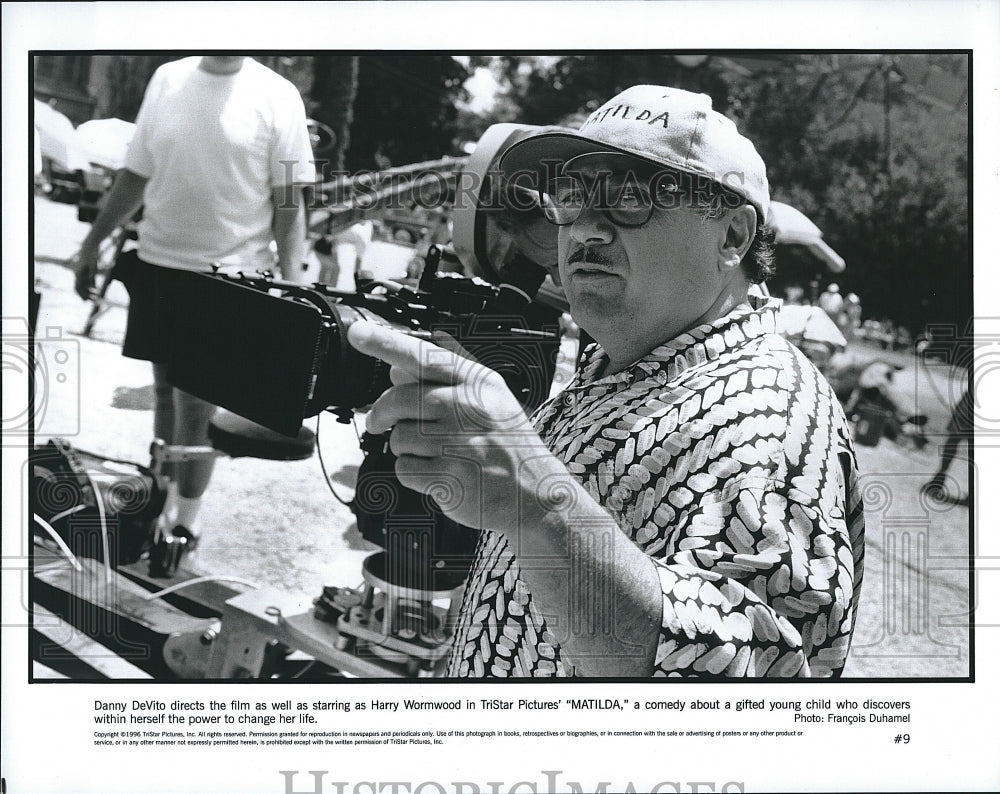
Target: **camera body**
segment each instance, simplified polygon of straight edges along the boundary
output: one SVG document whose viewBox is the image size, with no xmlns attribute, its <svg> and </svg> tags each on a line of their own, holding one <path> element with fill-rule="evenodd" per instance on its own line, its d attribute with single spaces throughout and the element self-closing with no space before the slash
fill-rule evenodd
<svg viewBox="0 0 1000 794">
<path fill-rule="evenodd" d="M 558 310 L 531 300 L 545 273 L 526 260 L 508 267 L 508 281 L 496 286 L 483 280 L 436 273 L 439 251 L 432 246 L 419 283 L 406 284 L 358 278 L 356 292 L 337 291 L 323 284 L 303 286 L 260 275 L 191 273 L 185 319 L 172 343 L 167 376 L 172 385 L 275 431 L 291 436 L 298 432 L 304 419 L 329 409 L 343 422 L 375 401 L 391 385 L 388 365 L 353 349 L 346 339 L 349 326 L 362 319 L 427 339 L 439 330 L 448 334 L 481 363 L 498 372 L 528 412 L 547 399 L 555 373 L 560 342 Z M 352 507 L 364 538 L 387 550 L 386 570 L 392 584 L 414 591 L 436 591 L 453 588 L 463 581 L 476 545 L 476 534 L 444 517 L 431 497 L 405 489 L 397 482 L 387 437 L 365 434 L 361 443 L 364 454 Z"/>
<path fill-rule="evenodd" d="M 338 291 L 322 284 L 305 286 L 273 279 L 266 275 L 188 273 L 183 277 L 196 280 L 187 292 L 184 323 L 178 325 L 167 363 L 170 384 L 280 433 L 294 437 L 305 419 L 331 409 L 341 421 L 349 421 L 352 412 L 370 405 L 390 384 L 387 365 L 352 349 L 347 340 L 347 328 L 362 319 L 428 339 L 438 330 L 450 335 L 480 362 L 500 373 L 528 411 L 547 398 L 554 375 L 559 345 L 558 310 L 530 300 L 544 274 L 526 262 L 520 282 L 491 285 L 479 279 L 437 274 L 433 247 L 419 285 L 358 279 L 357 292 Z"/>
</svg>

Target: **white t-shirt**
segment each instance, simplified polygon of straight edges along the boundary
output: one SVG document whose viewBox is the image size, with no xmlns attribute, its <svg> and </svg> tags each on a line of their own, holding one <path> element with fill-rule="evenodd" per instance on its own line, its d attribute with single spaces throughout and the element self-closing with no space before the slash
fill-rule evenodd
<svg viewBox="0 0 1000 794">
<path fill-rule="evenodd" d="M 314 182 L 315 170 L 302 100 L 294 85 L 269 69 L 247 57 L 238 73 L 218 76 L 199 68 L 200 56 L 169 62 L 156 71 L 147 87 L 125 163 L 128 169 L 149 179 L 145 190 L 143 218 L 139 226 L 139 257 L 154 264 L 184 269 L 207 270 L 214 263 L 269 269 L 274 264 L 272 222 L 272 189 L 288 185 Z"/>
</svg>

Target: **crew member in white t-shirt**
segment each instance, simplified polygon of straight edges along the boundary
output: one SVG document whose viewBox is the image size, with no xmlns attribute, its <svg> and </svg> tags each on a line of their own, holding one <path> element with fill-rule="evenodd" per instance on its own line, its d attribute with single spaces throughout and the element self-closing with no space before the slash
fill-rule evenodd
<svg viewBox="0 0 1000 794">
<path fill-rule="evenodd" d="M 169 444 L 208 444 L 207 427 L 216 407 L 166 384 L 166 363 L 175 315 L 183 316 L 184 291 L 193 288 L 189 271 L 208 272 L 215 263 L 255 270 L 272 269 L 276 263 L 285 279 L 300 279 L 305 252 L 305 212 L 302 186 L 314 183 L 315 171 L 302 99 L 293 84 L 249 57 L 229 55 L 191 56 L 160 66 L 147 86 L 124 167 L 74 261 L 77 294 L 87 300 L 96 272 L 99 243 L 142 208 L 137 251 L 118 268 L 130 293 L 129 319 L 123 350 L 124 356 L 152 361 L 156 394 L 154 434 Z M 212 474 L 213 460 L 183 462 L 167 473 L 172 477 L 164 527 L 193 549 L 199 537 L 198 511 Z"/>
</svg>

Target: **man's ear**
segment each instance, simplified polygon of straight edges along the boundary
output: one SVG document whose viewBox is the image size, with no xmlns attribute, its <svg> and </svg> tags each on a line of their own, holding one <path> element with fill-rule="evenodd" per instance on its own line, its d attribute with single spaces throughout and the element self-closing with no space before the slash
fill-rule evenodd
<svg viewBox="0 0 1000 794">
<path fill-rule="evenodd" d="M 725 217 L 728 222 L 724 239 L 721 242 L 719 252 L 719 263 L 720 269 L 724 269 L 738 267 L 754 239 L 756 231 L 757 219 L 756 209 L 751 205 L 747 204 L 730 211 Z"/>
</svg>

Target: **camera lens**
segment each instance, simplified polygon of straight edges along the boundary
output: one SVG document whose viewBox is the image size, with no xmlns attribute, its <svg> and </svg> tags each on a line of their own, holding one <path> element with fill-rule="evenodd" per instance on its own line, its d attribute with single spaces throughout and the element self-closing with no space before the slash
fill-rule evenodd
<svg viewBox="0 0 1000 794">
<path fill-rule="evenodd" d="M 391 384 L 388 365 L 381 361 L 358 352 L 347 341 L 347 332 L 352 324 L 362 319 L 389 327 L 389 323 L 379 316 L 358 308 L 341 304 L 333 307 L 331 314 L 332 325 L 326 352 L 307 409 L 307 415 L 316 414 L 332 406 L 345 409 L 357 409 L 366 407 L 375 401 Z"/>
</svg>

